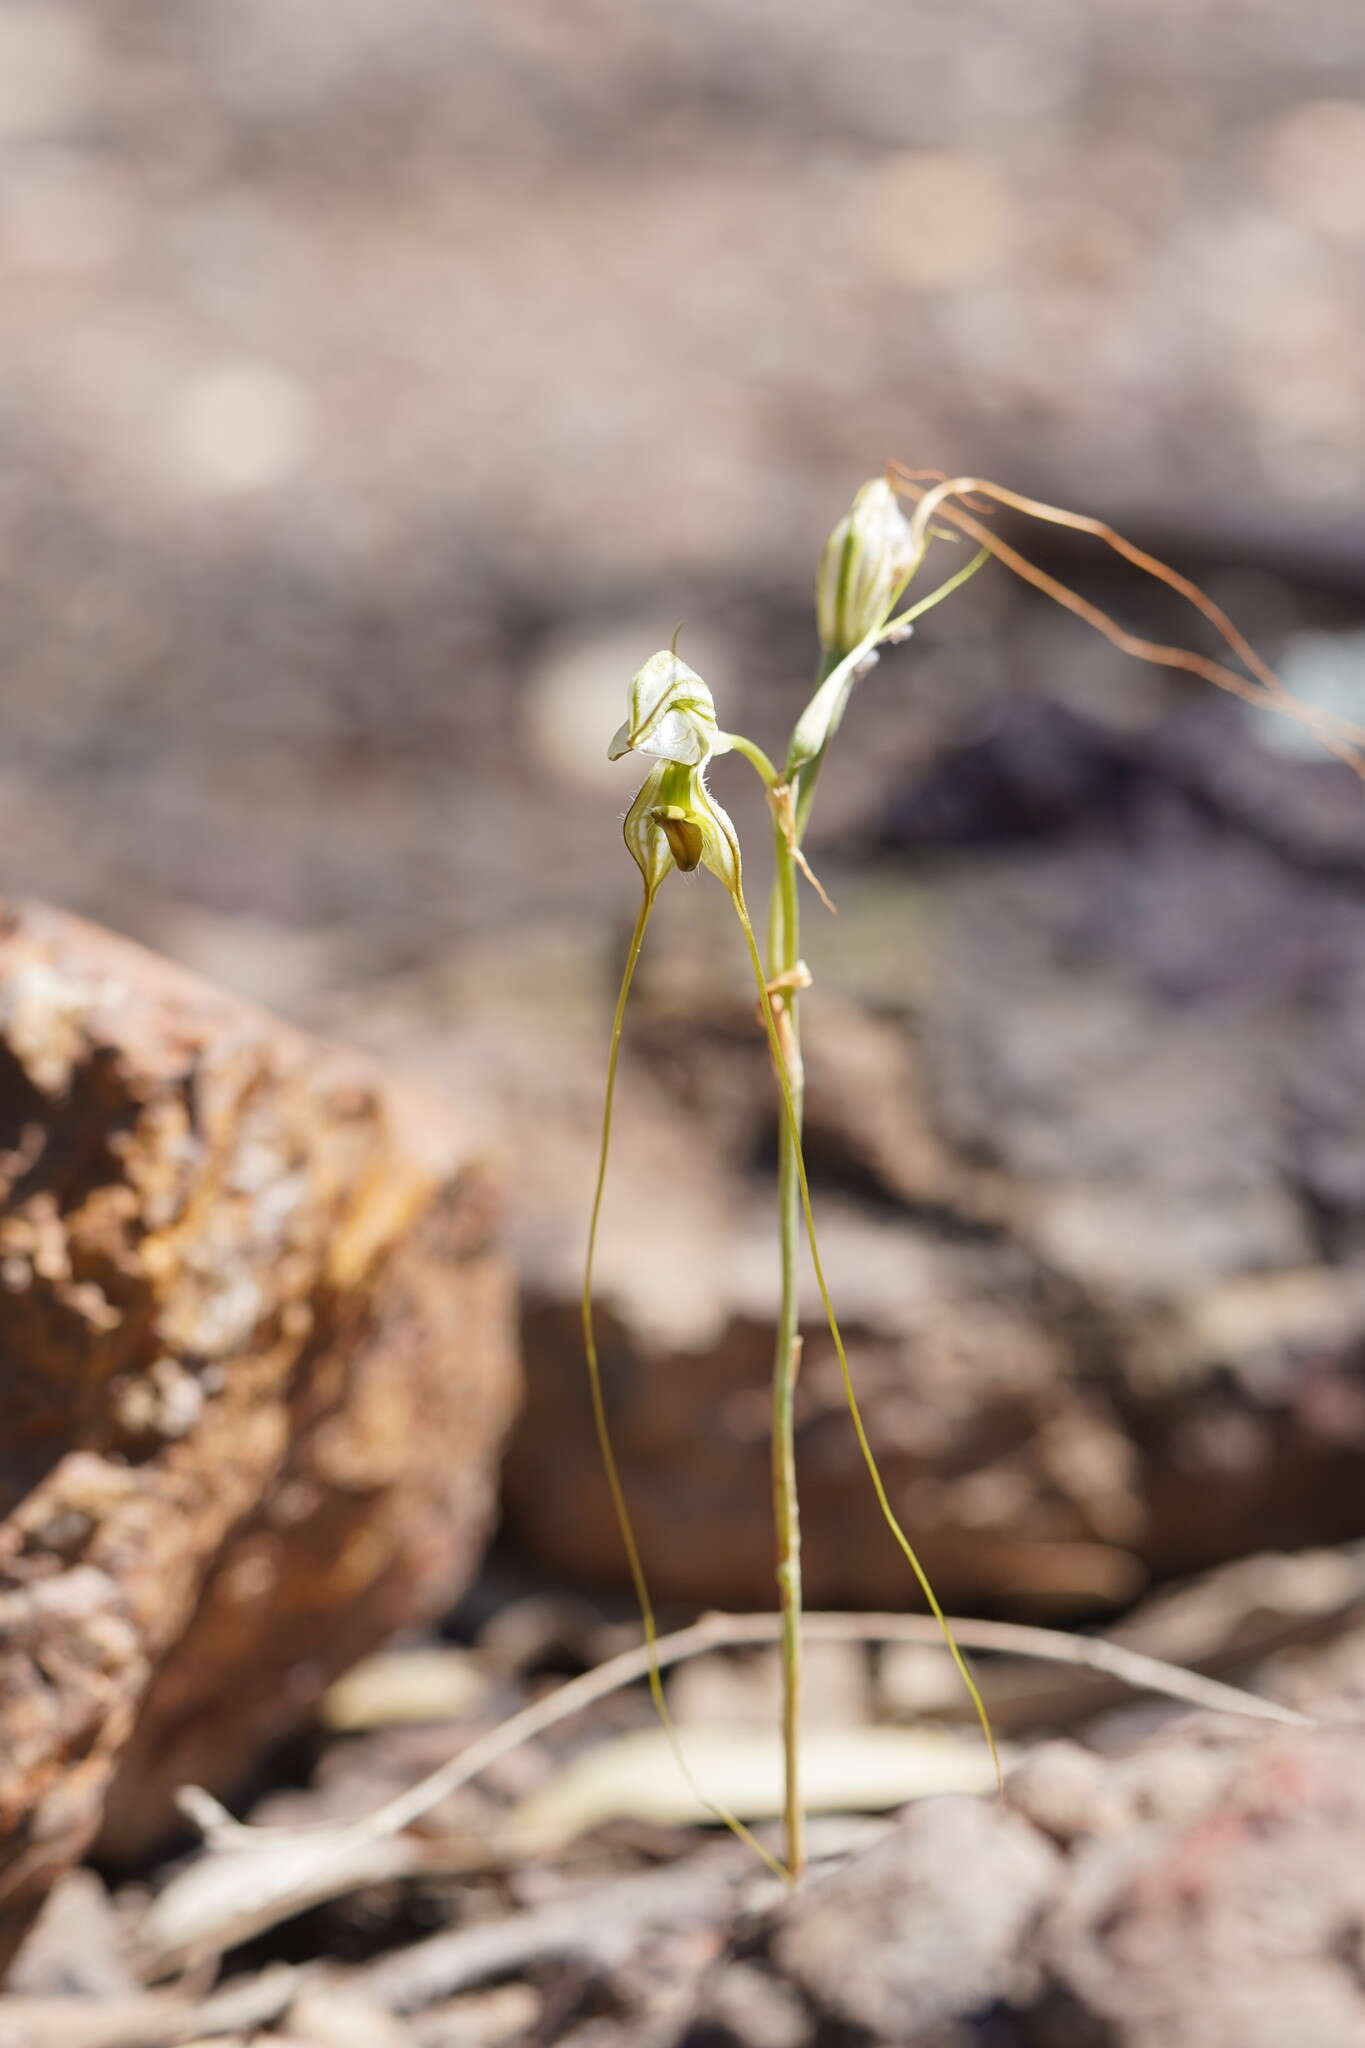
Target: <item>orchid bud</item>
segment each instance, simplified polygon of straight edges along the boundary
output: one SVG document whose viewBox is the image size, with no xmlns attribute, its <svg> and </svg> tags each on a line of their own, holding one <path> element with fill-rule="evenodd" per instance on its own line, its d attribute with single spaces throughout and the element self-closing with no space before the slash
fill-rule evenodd
<svg viewBox="0 0 1365 2048">
<path fill-rule="evenodd" d="M 611 741 L 608 758 L 615 760 L 634 750 L 669 761 L 698 767 L 714 753 L 727 751 L 731 742 L 719 733 L 712 694 L 705 682 L 670 648 L 654 654 L 632 680 L 628 716 Z"/>
<path fill-rule="evenodd" d="M 893 490 L 883 477 L 867 482 L 856 495 L 850 512 L 836 525 L 824 549 L 817 576 L 816 605 L 819 635 L 828 661 L 840 661 L 886 621 L 915 559 L 911 530 Z"/>
</svg>

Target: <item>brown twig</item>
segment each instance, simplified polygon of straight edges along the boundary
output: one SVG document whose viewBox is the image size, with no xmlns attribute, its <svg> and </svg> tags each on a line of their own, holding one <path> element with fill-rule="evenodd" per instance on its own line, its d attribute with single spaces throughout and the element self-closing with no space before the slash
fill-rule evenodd
<svg viewBox="0 0 1365 2048">
<path fill-rule="evenodd" d="M 1151 664 L 1186 671 L 1256 706 L 1276 710 L 1310 730 L 1324 748 L 1365 781 L 1365 727 L 1323 711 L 1295 696 L 1265 663 L 1220 606 L 1187 577 L 1134 545 L 1100 519 L 1067 511 L 978 478 L 943 479 L 927 490 L 917 479 L 927 472 L 911 472 L 892 464 L 893 480 L 917 502 L 912 527 L 922 543 L 927 540 L 930 519 L 940 514 L 976 540 L 1020 578 L 1081 619 L 1126 654 Z M 1205 656 L 1130 633 L 1099 608 L 1031 562 L 965 509 L 974 493 L 983 494 L 1034 519 L 1094 536 L 1132 565 L 1182 596 L 1203 616 L 1250 672 L 1249 677 Z"/>
</svg>

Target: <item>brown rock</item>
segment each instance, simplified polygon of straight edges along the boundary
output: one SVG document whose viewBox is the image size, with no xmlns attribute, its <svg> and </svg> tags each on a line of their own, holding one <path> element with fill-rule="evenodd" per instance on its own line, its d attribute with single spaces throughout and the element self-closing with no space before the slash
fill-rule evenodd
<svg viewBox="0 0 1365 2048">
<path fill-rule="evenodd" d="M 943 2023 L 1001 2002 L 1017 1986 L 1027 1941 L 1058 1874 L 1059 1859 L 1053 1847 L 1027 1825 L 983 1800 L 944 1798 L 925 1801 L 884 1841 L 797 1893 L 772 1930 L 770 1957 L 780 1976 L 796 1984 L 816 2009 L 870 2035 L 911 2044 L 936 2042 Z"/>
<path fill-rule="evenodd" d="M 1130 1823 L 1119 1832 L 1101 1832 L 1078 1847 L 1040 1937 L 1051 1988 L 1040 1999 L 1029 2039 L 1042 2048 L 1066 2048 L 1077 2039 L 1120 2042 L 1123 2048 L 1279 2048 L 1300 2041 L 1322 2048 L 1351 2048 L 1365 2037 L 1365 1978 L 1362 1974 L 1362 1927 L 1365 1923 L 1365 1744 L 1358 1729 L 1254 1737 L 1218 1734 L 1155 1744 L 1109 1774 L 1129 1783 Z"/>
<path fill-rule="evenodd" d="M 783 1996 L 803 2022 L 774 2037 L 776 2048 L 827 2040 L 855 2041 L 873 2048 L 966 2048 L 973 2035 L 959 2023 L 1024 2001 L 1036 1982 L 1036 1926 L 1064 1875 L 1062 1857 L 1044 1837 L 995 1801 L 951 1797 L 928 1800 L 914 1807 L 884 1839 L 825 1873 L 815 1873 L 755 1927 L 738 1931 L 732 1951 L 704 1977 L 684 2024 L 668 2038 L 668 2048 L 750 2048 L 749 2013 Z"/>
<path fill-rule="evenodd" d="M 451 1598 L 488 1522 L 495 1456 L 515 1392 L 508 1272 L 494 1245 L 488 1179 L 428 1108 L 422 1123 L 364 1062 L 313 1041 L 129 944 L 53 911 L 7 911 L 0 926 L 0 1322 L 6 1421 L 0 1479 L 0 1926 L 11 1946 L 53 1877 L 77 1857 L 102 1823 L 115 1852 L 140 1848 L 165 1825 L 171 1788 L 188 1778 L 225 1788 L 273 1736 L 303 1716 L 331 1675 L 387 1632 Z"/>
</svg>

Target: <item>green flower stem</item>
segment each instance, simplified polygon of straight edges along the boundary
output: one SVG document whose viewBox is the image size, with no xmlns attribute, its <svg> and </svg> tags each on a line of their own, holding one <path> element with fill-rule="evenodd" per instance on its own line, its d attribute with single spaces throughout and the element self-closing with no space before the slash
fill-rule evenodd
<svg viewBox="0 0 1365 2048">
<path fill-rule="evenodd" d="M 799 1162 L 804 1106 L 804 1077 L 797 991 L 781 982 L 795 971 L 800 957 L 800 906 L 795 853 L 779 818 L 774 829 L 774 875 L 769 909 L 767 973 L 775 1052 L 785 1077 L 786 1111 L 778 1121 L 778 1215 L 781 1287 L 773 1365 L 771 1458 L 777 1581 L 782 1621 L 782 1733 L 784 1757 L 784 1825 L 787 1868 L 794 1880 L 804 1868 L 804 1823 L 800 1771 L 803 1600 L 800 1525 L 795 1453 L 795 1394 L 800 1365 L 799 1267 L 802 1226 Z M 792 791 L 793 819 L 798 817 L 807 777 L 823 757 L 823 744 L 815 761 L 795 771 Z M 817 677 L 817 692 L 840 664 L 826 658 Z"/>
<path fill-rule="evenodd" d="M 727 746 L 747 760 L 752 765 L 767 788 L 771 790 L 779 780 L 778 771 L 769 757 L 757 744 L 740 734 L 727 733 L 721 736 Z"/>
<path fill-rule="evenodd" d="M 783 1107 L 778 1123 L 778 1202 L 781 1285 L 772 1385 L 771 1465 L 777 1580 L 781 1618 L 782 1716 L 786 1877 L 795 1882 L 805 1868 L 804 1825 L 800 1765 L 802 1666 L 802 1594 L 801 1543 L 794 1438 L 795 1389 L 801 1352 L 798 1292 L 802 1213 L 798 1159 L 805 1086 L 795 988 L 776 984 L 795 969 L 799 958 L 800 912 L 796 863 L 782 816 L 774 814 L 774 879 L 770 897 L 767 936 L 767 987 L 762 992 L 774 1063 L 780 1061 Z M 771 761 L 757 746 L 738 735 L 726 735 L 734 749 L 751 762 L 771 795 L 781 781 Z M 747 931 L 747 912 L 739 895 L 733 900 Z M 755 943 L 754 962 L 763 974 Z"/>
<path fill-rule="evenodd" d="M 788 1874 L 795 1880 L 804 1868 L 804 1826 L 800 1776 L 800 1731 L 802 1676 L 801 1625 L 802 1601 L 801 1544 L 795 1457 L 795 1391 L 801 1352 L 798 1294 L 801 1216 L 798 1158 L 805 1088 L 796 990 L 782 986 L 769 1000 L 791 1113 L 778 1117 L 778 1205 L 781 1289 L 772 1381 L 772 1478 L 778 1585 L 783 1626 L 781 1649 L 783 1682 L 784 1820 Z M 780 823 L 775 830 L 775 871 L 769 928 L 771 937 L 768 977 L 770 985 L 795 969 L 799 956 L 799 905 L 796 864 Z"/>
<path fill-rule="evenodd" d="M 795 1393 L 800 1364 L 799 1267 L 802 1232 L 800 1153 L 804 1105 L 804 1078 L 797 990 L 782 981 L 795 973 L 800 957 L 800 908 L 795 851 L 779 818 L 774 831 L 774 875 L 769 909 L 767 974 L 775 1053 L 785 1080 L 785 1111 L 778 1123 L 778 1212 L 781 1292 L 776 1332 L 772 1388 L 772 1477 L 778 1584 L 782 1621 L 782 1727 L 784 1758 L 784 1823 L 788 1871 L 796 1879 L 804 1868 L 804 1823 L 800 1778 L 800 1732 L 802 1689 L 802 1592 L 801 1539 L 795 1455 Z M 806 783 L 825 753 L 823 744 L 815 760 L 792 772 L 792 818 L 799 819 L 802 800 L 809 804 Z M 854 664 L 824 660 L 817 678 L 817 694 L 841 666 L 848 668 L 850 688 Z"/>
</svg>

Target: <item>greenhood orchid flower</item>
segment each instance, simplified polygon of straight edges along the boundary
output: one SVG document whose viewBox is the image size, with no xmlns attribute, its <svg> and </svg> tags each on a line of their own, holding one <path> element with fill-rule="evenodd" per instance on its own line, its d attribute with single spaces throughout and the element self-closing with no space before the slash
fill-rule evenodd
<svg viewBox="0 0 1365 2048">
<path fill-rule="evenodd" d="M 650 900 L 673 867 L 687 873 L 705 865 L 733 896 L 740 884 L 740 853 L 735 827 L 706 785 L 705 772 L 712 755 L 730 750 L 732 739 L 718 730 L 713 698 L 706 683 L 671 650 L 664 649 L 652 656 L 632 680 L 629 715 L 610 743 L 609 759 L 637 750 L 656 759 L 623 824 L 625 843 L 640 870 Z"/>
</svg>

